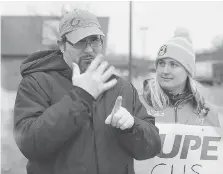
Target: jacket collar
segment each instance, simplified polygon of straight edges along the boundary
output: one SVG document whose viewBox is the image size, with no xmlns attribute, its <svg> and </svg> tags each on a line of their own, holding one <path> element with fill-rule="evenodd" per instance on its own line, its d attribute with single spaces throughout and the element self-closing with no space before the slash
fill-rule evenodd
<svg viewBox="0 0 223 174">
<path fill-rule="evenodd" d="M 186 90 L 182 93 L 180 93 L 176 95 L 175 95 L 168 91 L 164 90 L 164 91 L 168 97 L 170 101 L 170 103 L 172 106 L 179 105 L 181 102 L 186 101 L 184 102 L 191 100 L 193 98 L 193 94 L 188 90 Z"/>
</svg>

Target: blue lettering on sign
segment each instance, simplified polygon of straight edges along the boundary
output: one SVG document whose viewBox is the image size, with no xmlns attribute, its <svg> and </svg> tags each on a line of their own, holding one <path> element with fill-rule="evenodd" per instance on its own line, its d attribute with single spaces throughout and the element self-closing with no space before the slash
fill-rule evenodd
<svg viewBox="0 0 223 174">
<path fill-rule="evenodd" d="M 188 154 L 189 148 L 194 151 L 200 148 L 201 146 L 202 150 L 201 148 L 200 160 L 217 160 L 218 158 L 218 156 L 214 156 L 208 155 L 208 151 L 217 151 L 218 146 L 211 146 L 208 144 L 212 141 L 219 142 L 221 139 L 221 137 L 215 137 L 205 136 L 201 138 L 201 137 L 193 135 L 185 135 L 184 140 L 183 140 L 182 139 L 183 136 L 181 135 L 175 135 L 174 141 L 171 152 L 169 153 L 164 153 L 163 150 L 157 155 L 159 158 L 172 158 L 176 157 L 180 150 L 180 145 L 182 141 L 183 141 L 182 151 L 181 149 L 180 159 L 186 159 Z M 160 136 L 162 143 L 162 147 L 163 147 L 165 142 L 166 136 L 166 134 L 160 134 Z M 191 142 L 195 142 L 193 146 L 190 146 Z"/>
</svg>

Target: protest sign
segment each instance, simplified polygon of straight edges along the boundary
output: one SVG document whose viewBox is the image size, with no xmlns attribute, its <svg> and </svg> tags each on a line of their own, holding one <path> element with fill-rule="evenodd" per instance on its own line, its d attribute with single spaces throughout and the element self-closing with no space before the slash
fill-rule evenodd
<svg viewBox="0 0 223 174">
<path fill-rule="evenodd" d="M 160 131 L 160 135 L 162 143 L 162 150 L 159 155 L 151 159 L 140 161 L 135 160 L 134 163 L 135 173 L 138 174 L 223 174 L 223 129 L 214 127 L 206 126 L 197 126 L 178 124 L 156 124 Z"/>
</svg>

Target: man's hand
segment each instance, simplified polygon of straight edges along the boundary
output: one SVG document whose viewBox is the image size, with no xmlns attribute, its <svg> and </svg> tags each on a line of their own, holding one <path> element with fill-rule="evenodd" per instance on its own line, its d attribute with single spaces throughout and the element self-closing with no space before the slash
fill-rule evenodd
<svg viewBox="0 0 223 174">
<path fill-rule="evenodd" d="M 106 119 L 105 122 L 105 124 L 110 124 L 114 127 L 119 128 L 123 130 L 129 128 L 131 128 L 134 124 L 134 119 L 132 115 L 123 107 L 121 106 L 122 104 L 122 96 L 118 96 L 116 100 L 115 104 L 111 113 Z"/>
<path fill-rule="evenodd" d="M 102 55 L 98 55 L 91 63 L 86 71 L 87 72 L 85 72 L 79 76 L 73 76 L 72 78 L 72 82 L 74 86 L 77 86 L 83 89 L 93 96 L 96 100 L 100 94 L 116 85 L 117 81 L 116 79 L 113 79 L 109 81 L 108 80 L 115 72 L 115 68 L 112 66 L 111 65 L 108 69 L 107 67 L 109 66 L 107 62 L 105 61 L 103 61 L 103 57 Z"/>
</svg>

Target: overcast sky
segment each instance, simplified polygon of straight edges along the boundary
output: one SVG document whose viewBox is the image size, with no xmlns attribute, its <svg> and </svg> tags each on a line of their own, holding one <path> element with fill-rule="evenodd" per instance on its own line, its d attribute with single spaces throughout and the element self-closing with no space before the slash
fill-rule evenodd
<svg viewBox="0 0 223 174">
<path fill-rule="evenodd" d="M 207 48 L 211 48 L 213 38 L 217 35 L 223 35 L 223 24 L 222 20 L 223 12 L 223 1 L 209 2 L 201 1 L 169 2 L 165 1 L 161 2 L 151 1 L 143 2 L 133 1 L 133 54 L 139 56 L 146 55 L 154 58 L 161 44 L 171 37 L 172 37 L 175 27 L 185 27 L 190 31 L 194 47 L 198 51 Z M 36 13 L 46 15 L 52 14 L 60 15 L 62 6 L 65 3 L 67 8 L 75 7 L 88 10 L 98 16 L 107 16 L 110 18 L 108 35 L 107 36 L 108 40 L 107 53 L 112 52 L 124 54 L 128 54 L 129 46 L 129 2 L 125 1 L 107 1 L 99 2 L 93 1 L 85 2 L 62 2 L 58 1 L 53 3 L 51 2 L 12 2 L 4 3 L 1 10 L 3 15 L 27 15 Z M 147 28 L 147 30 L 141 31 L 142 27 Z"/>
</svg>

